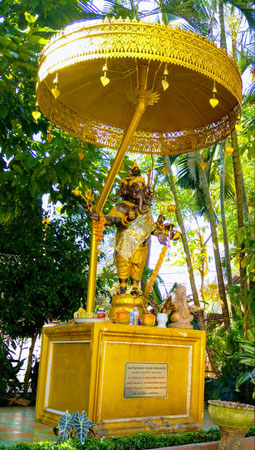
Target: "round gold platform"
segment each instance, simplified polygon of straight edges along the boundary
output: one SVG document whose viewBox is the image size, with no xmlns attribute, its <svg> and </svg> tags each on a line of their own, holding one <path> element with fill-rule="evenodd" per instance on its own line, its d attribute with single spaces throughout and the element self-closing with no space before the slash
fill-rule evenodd
<svg viewBox="0 0 255 450">
<path fill-rule="evenodd" d="M 122 309 L 126 309 L 128 311 L 133 311 L 135 305 L 138 309 L 139 314 L 139 318 L 141 318 L 144 313 L 145 313 L 147 305 L 147 300 L 142 295 L 138 296 L 127 294 L 116 295 L 118 294 L 114 295 L 113 294 L 112 303 L 112 307 L 109 313 L 109 318 L 112 320 L 116 319 L 115 318 L 115 313 L 120 310 Z"/>
</svg>

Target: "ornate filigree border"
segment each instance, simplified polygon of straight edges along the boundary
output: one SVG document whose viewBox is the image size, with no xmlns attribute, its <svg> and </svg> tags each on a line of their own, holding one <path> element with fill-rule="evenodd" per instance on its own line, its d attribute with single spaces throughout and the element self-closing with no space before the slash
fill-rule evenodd
<svg viewBox="0 0 255 450">
<path fill-rule="evenodd" d="M 226 138 L 234 128 L 237 117 L 240 112 L 239 104 L 228 115 L 216 122 L 201 128 L 194 130 L 187 130 L 174 132 L 164 133 L 135 132 L 128 150 L 131 152 L 163 154 L 176 154 L 198 150 L 214 144 Z M 124 132 L 124 130 L 119 128 L 109 126 L 92 120 L 85 117 L 70 109 L 59 100 L 55 100 L 51 93 L 44 82 L 39 85 L 37 94 L 39 104 L 43 113 L 54 123 L 60 128 L 72 135 L 82 140 L 98 145 L 115 149 L 117 150 L 121 143 Z"/>
</svg>

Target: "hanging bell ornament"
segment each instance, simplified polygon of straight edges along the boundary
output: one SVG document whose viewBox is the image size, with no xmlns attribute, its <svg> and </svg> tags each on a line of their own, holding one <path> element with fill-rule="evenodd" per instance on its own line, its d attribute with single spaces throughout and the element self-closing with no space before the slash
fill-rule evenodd
<svg viewBox="0 0 255 450">
<path fill-rule="evenodd" d="M 162 86 L 164 91 L 168 89 L 169 85 L 168 81 L 167 81 L 169 73 L 168 72 L 167 65 L 166 63 L 165 68 L 163 73 L 163 77 L 161 81 Z"/>
<path fill-rule="evenodd" d="M 242 126 L 240 122 L 238 123 L 236 123 L 235 126 L 236 131 L 238 132 L 242 131 Z"/>
<path fill-rule="evenodd" d="M 215 81 L 214 79 L 214 84 L 212 92 L 213 96 L 209 101 L 212 107 L 214 108 L 218 105 L 219 101 L 215 96 L 217 94 L 216 83 L 215 85 Z"/>
<path fill-rule="evenodd" d="M 108 67 L 107 65 L 107 61 L 106 61 L 102 69 L 103 71 L 103 76 L 100 77 L 100 80 L 104 88 L 106 86 L 110 83 L 110 79 L 107 76 Z"/>
<path fill-rule="evenodd" d="M 54 87 L 51 90 L 52 93 L 55 99 L 60 95 L 60 91 L 58 89 L 58 74 L 57 72 L 54 81 L 53 79 L 53 83 Z"/>
<path fill-rule="evenodd" d="M 236 121 L 235 128 L 237 132 L 243 131 L 242 130 L 242 125 L 240 121 L 241 121 L 241 119 L 240 112 L 237 117 L 237 123 Z"/>
<path fill-rule="evenodd" d="M 200 162 L 200 166 L 202 170 L 204 170 L 207 164 L 204 160 L 205 156 L 203 153 L 202 158 L 204 159 Z"/>
<path fill-rule="evenodd" d="M 230 155 L 234 152 L 234 148 L 232 146 L 232 140 L 230 137 L 229 142 L 226 148 L 226 152 Z"/>
<path fill-rule="evenodd" d="M 38 109 L 38 104 L 36 101 L 36 110 L 32 112 L 32 116 L 37 123 L 37 120 L 41 117 L 41 113 Z"/>
<path fill-rule="evenodd" d="M 84 145 L 82 141 L 80 148 L 81 148 L 81 150 L 78 154 L 79 159 L 82 160 L 85 156 L 83 152 L 84 146 Z"/>
<path fill-rule="evenodd" d="M 51 124 L 50 124 L 47 131 L 47 139 L 49 143 L 51 142 L 53 138 L 52 133 L 53 129 Z"/>
</svg>

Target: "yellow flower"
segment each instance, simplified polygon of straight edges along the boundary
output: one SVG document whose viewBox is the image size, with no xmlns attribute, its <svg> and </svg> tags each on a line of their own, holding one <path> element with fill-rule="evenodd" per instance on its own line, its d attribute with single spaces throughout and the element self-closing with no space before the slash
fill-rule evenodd
<svg viewBox="0 0 255 450">
<path fill-rule="evenodd" d="M 77 197 L 81 195 L 81 191 L 79 190 L 72 190 L 72 192 L 76 197 L 77 195 Z"/>
</svg>

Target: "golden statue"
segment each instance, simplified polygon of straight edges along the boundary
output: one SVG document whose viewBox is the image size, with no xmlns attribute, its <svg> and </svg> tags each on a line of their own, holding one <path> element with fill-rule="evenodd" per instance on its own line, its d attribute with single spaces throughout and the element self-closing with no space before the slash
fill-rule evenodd
<svg viewBox="0 0 255 450">
<path fill-rule="evenodd" d="M 115 225 L 116 227 L 114 260 L 117 268 L 117 273 L 119 281 L 118 295 L 126 294 L 128 287 L 128 279 L 131 283 L 130 294 L 135 296 L 139 295 L 139 286 L 148 253 L 148 241 L 151 234 L 157 236 L 159 241 L 162 245 L 166 245 L 168 238 L 175 240 L 179 239 L 180 233 L 173 229 L 173 224 L 164 224 L 165 218 L 161 213 L 156 222 L 154 222 L 150 208 L 152 195 L 150 190 L 141 174 L 139 166 L 135 162 L 129 170 L 129 176 L 121 180 L 120 187 L 115 198 L 111 198 L 112 202 L 117 202 L 122 197 L 122 201 L 113 206 L 109 213 L 105 216 L 105 225 L 110 226 Z M 100 220 L 100 215 L 92 204 L 90 198 L 88 198 L 85 208 L 91 218 L 96 221 Z"/>
</svg>

